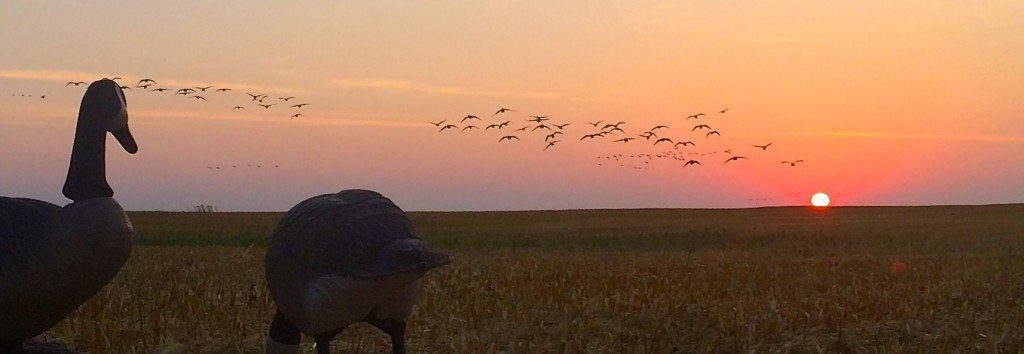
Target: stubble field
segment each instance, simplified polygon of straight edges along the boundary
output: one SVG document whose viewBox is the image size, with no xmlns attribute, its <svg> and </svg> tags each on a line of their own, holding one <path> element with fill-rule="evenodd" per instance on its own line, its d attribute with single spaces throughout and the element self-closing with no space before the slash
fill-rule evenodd
<svg viewBox="0 0 1024 354">
<path fill-rule="evenodd" d="M 838 208 L 823 211 L 795 208 L 728 210 L 616 210 L 450 213 L 410 213 L 431 248 L 454 254 L 455 263 L 428 274 L 408 331 L 409 348 L 415 352 L 502 352 L 839 351 L 915 351 L 1020 350 L 1024 345 L 1024 205 L 993 206 Z M 143 212 L 129 214 L 136 228 L 136 246 L 130 261 L 110 285 L 47 334 L 88 352 L 261 352 L 273 308 L 263 281 L 264 246 L 281 213 L 173 213 Z M 367 325 L 356 325 L 335 338 L 336 351 L 388 351 L 387 337 Z M 908 264 L 904 272 L 889 269 L 894 261 Z"/>
</svg>

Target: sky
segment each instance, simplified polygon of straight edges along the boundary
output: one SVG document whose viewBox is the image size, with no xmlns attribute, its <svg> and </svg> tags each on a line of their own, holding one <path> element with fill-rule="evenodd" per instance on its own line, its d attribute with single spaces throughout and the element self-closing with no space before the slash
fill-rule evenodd
<svg viewBox="0 0 1024 354">
<path fill-rule="evenodd" d="M 131 2 L 36 0 L 2 0 L 0 12 L 0 195 L 36 198 L 63 205 L 69 202 L 60 193 L 67 169 L 78 106 L 85 86 L 65 86 L 65 82 L 120 76 L 127 85 L 149 77 L 168 89 L 209 85 L 232 88 L 233 92 L 207 93 L 208 102 L 138 89 L 127 91 L 130 124 L 141 150 L 129 156 L 108 138 L 108 178 L 118 200 L 129 210 L 187 210 L 202 203 L 224 210 L 282 211 L 309 197 L 351 188 L 376 189 L 407 210 L 495 210 L 600 208 L 728 208 L 807 204 L 812 192 L 828 192 L 834 205 L 910 205 L 1016 203 L 1024 201 L 1024 1 L 568 1 L 551 4 L 547 1 L 223 1 Z M 623 128 L 632 136 L 656 125 L 667 125 L 660 135 L 698 144 L 676 151 L 703 164 L 685 167 L 673 159 L 605 161 L 598 156 L 664 153 L 672 148 L 642 140 L 626 143 L 578 140 L 597 120 L 627 122 Z M 490 123 L 511 120 L 511 129 L 525 126 L 528 115 L 548 115 L 555 123 L 570 123 L 559 145 L 544 151 L 543 133 L 520 133 L 522 141 L 497 143 L 508 131 L 439 132 L 427 121 L 457 121 L 471 113 Z M 243 92 L 267 93 L 269 103 L 288 95 L 310 106 L 296 109 L 281 103 L 266 110 L 254 105 Z M 700 121 L 723 134 L 709 138 L 690 129 Z M 794 168 L 779 162 L 796 158 L 808 161 Z M 750 159 L 722 164 L 732 154 Z M 517 110 L 491 117 L 500 106 Z M 684 118 L 698 112 L 709 113 L 697 121 Z M 768 151 L 751 147 L 772 142 Z"/>
</svg>

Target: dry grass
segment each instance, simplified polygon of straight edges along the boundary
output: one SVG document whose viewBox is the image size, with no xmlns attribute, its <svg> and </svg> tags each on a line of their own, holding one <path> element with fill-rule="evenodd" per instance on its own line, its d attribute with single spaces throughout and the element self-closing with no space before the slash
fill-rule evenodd
<svg viewBox="0 0 1024 354">
<path fill-rule="evenodd" d="M 496 213 L 426 213 L 412 215 L 427 239 L 437 247 L 456 254 L 456 262 L 427 276 L 417 311 L 409 324 L 410 349 L 427 352 L 562 352 L 777 351 L 900 350 L 923 351 L 1015 350 L 1024 347 L 1024 260 L 1017 253 L 1024 245 L 1024 206 L 924 208 L 854 208 L 815 213 L 799 208 L 726 211 L 673 211 L 665 210 Z M 272 310 L 262 279 L 263 246 L 203 246 L 204 236 L 219 244 L 258 243 L 272 228 L 278 214 L 195 214 L 147 213 L 132 215 L 142 242 L 121 274 L 104 291 L 49 333 L 83 349 L 98 352 L 260 352 Z M 336 349 L 385 352 L 389 347 L 385 336 L 360 324 L 337 337 Z M 897 275 L 888 269 L 891 261 L 905 261 L 910 269 Z"/>
</svg>

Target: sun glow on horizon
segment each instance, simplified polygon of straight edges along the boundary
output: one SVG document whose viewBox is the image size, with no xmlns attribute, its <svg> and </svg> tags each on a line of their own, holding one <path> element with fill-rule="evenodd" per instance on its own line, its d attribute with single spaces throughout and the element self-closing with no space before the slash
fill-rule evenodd
<svg viewBox="0 0 1024 354">
<path fill-rule="evenodd" d="M 827 194 L 819 192 L 811 196 L 810 200 L 812 207 L 824 208 L 830 206 L 830 198 Z"/>
</svg>

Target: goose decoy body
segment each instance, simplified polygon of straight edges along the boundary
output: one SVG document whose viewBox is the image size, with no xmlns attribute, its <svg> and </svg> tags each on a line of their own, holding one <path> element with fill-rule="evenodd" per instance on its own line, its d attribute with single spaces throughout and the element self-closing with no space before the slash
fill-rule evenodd
<svg viewBox="0 0 1024 354">
<path fill-rule="evenodd" d="M 48 330 L 94 295 L 116 275 L 129 257 L 132 246 L 132 226 L 122 207 L 112 198 L 113 193 L 105 177 L 105 143 L 107 132 L 111 133 L 128 153 L 137 153 L 137 146 L 128 127 L 128 118 L 123 92 L 113 80 L 99 80 L 88 86 L 81 103 L 71 158 L 63 194 L 73 202 L 63 207 L 33 199 L 0 197 L 0 353 L 20 351 L 23 342 Z"/>
<path fill-rule="evenodd" d="M 404 353 L 405 318 L 412 312 L 423 275 L 429 270 L 451 263 L 450 255 L 428 251 L 404 212 L 389 199 L 376 192 L 365 190 L 347 190 L 338 193 L 321 195 L 303 201 L 286 213 L 275 230 L 269 244 L 266 259 L 266 279 L 270 294 L 277 308 L 270 327 L 266 351 L 270 353 L 296 353 L 302 334 L 314 337 L 319 354 L 329 352 L 330 341 L 345 328 L 354 323 L 367 322 L 391 336 L 393 352 Z"/>
</svg>

